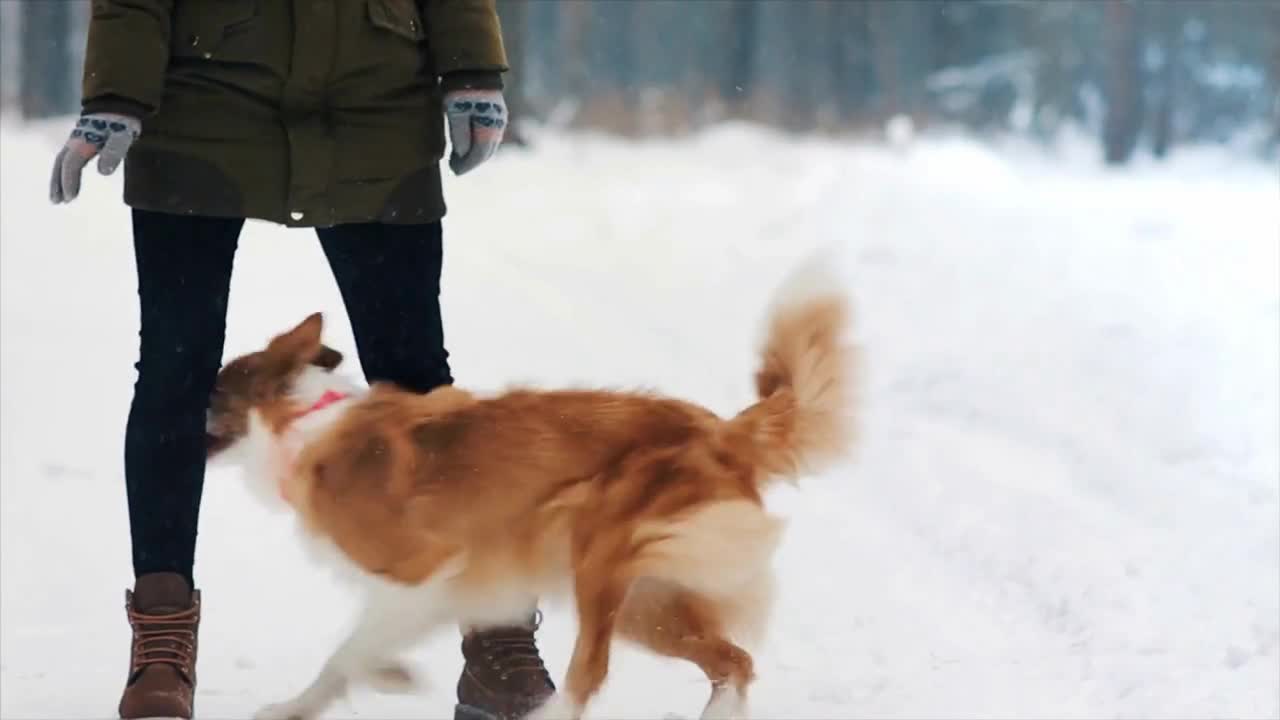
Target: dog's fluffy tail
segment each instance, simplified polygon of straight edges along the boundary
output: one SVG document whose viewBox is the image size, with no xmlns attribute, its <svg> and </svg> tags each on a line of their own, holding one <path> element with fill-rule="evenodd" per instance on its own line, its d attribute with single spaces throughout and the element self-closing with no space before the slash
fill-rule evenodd
<svg viewBox="0 0 1280 720">
<path fill-rule="evenodd" d="M 849 301 L 838 280 L 827 271 L 827 259 L 817 258 L 794 272 L 777 292 L 769 312 L 759 368 L 754 379 L 760 400 L 732 419 L 729 425 L 736 451 L 748 453 L 760 470 L 758 477 L 763 485 L 777 479 L 795 481 L 798 475 L 818 472 L 843 459 L 853 448 L 856 426 L 854 414 L 857 349 L 848 338 L 850 315 Z"/>
</svg>

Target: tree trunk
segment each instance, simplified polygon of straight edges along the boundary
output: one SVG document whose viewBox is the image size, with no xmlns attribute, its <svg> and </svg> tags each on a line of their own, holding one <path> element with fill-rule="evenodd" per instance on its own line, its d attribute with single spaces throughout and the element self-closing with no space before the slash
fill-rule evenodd
<svg viewBox="0 0 1280 720">
<path fill-rule="evenodd" d="M 876 82 L 876 95 L 881 118 L 888 118 L 902 111 L 903 106 L 901 81 L 902 69 L 899 55 L 896 45 L 895 3 L 890 0 L 872 0 L 868 5 L 869 38 L 872 46 L 873 65 Z"/>
<path fill-rule="evenodd" d="M 783 116 L 784 127 L 793 132 L 809 132 L 819 125 L 819 69 L 812 60 L 815 53 L 817 40 L 813 33 L 821 8 L 817 0 L 804 0 L 786 8 L 785 40 L 790 51 L 791 63 L 790 77 L 783 89 L 783 96 L 786 100 L 787 110 Z"/>
<path fill-rule="evenodd" d="M 1180 49 L 1181 41 L 1179 30 L 1180 9 L 1177 3 L 1163 3 L 1150 9 L 1156 14 L 1153 19 L 1157 27 L 1163 62 L 1156 80 L 1158 99 L 1153 110 L 1152 151 L 1157 158 L 1166 158 L 1173 141 L 1173 117 L 1177 99 L 1179 72 L 1182 60 Z"/>
<path fill-rule="evenodd" d="M 526 39 L 528 32 L 528 0 L 497 0 L 497 6 L 503 32 L 503 39 L 510 67 L 503 80 L 505 88 L 504 94 L 508 107 L 508 127 L 504 139 L 504 144 L 508 143 L 524 147 L 527 143 L 519 128 L 523 119 L 532 115 L 523 79 L 527 71 L 528 54 L 526 50 Z"/>
<path fill-rule="evenodd" d="M 79 95 L 73 81 L 74 54 L 71 45 L 73 22 L 72 13 L 82 8 L 79 3 L 41 0 L 22 3 L 20 35 L 21 54 L 20 75 L 20 99 L 23 116 L 30 119 L 43 118 L 75 113 Z"/>
<path fill-rule="evenodd" d="M 1143 105 L 1140 57 L 1140 21 L 1138 4 L 1132 0 L 1106 0 L 1104 33 L 1106 60 L 1105 100 L 1106 104 L 1103 133 L 1104 154 L 1108 165 L 1122 165 L 1128 162 L 1136 147 L 1143 123 Z"/>
<path fill-rule="evenodd" d="M 755 90 L 755 55 L 758 44 L 758 26 L 759 4 L 753 0 L 736 0 L 730 7 L 730 17 L 728 25 L 729 39 L 729 59 L 721 93 L 732 116 L 741 117 L 746 114 L 747 105 Z"/>
</svg>

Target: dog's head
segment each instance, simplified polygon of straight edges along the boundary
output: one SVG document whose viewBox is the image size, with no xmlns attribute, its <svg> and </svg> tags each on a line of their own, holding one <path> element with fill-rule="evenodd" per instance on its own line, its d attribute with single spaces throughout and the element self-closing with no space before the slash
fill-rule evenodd
<svg viewBox="0 0 1280 720">
<path fill-rule="evenodd" d="M 330 373 L 341 364 L 343 357 L 340 352 L 321 343 L 323 320 L 321 313 L 314 313 L 290 330 L 273 338 L 264 349 L 239 356 L 226 364 L 219 372 L 210 401 L 206 429 L 207 454 L 211 458 L 226 450 L 248 434 L 250 411 L 256 411 L 267 421 L 282 419 L 296 410 L 295 390 L 299 380 L 308 368 L 317 368 Z"/>
</svg>

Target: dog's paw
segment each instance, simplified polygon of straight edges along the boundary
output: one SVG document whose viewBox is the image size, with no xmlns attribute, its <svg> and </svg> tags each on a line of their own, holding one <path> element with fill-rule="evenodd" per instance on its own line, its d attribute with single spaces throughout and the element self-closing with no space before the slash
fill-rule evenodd
<svg viewBox="0 0 1280 720">
<path fill-rule="evenodd" d="M 296 699 L 267 705 L 257 711 L 252 720 L 314 720 L 318 715 L 316 709 L 308 706 Z"/>
<path fill-rule="evenodd" d="M 746 697 L 738 690 L 727 687 L 717 687 L 713 692 L 709 701 L 700 717 L 700 720 L 747 720 L 747 708 Z"/>
<path fill-rule="evenodd" d="M 524 720 L 580 720 L 584 709 L 562 692 L 556 692 L 541 705 L 528 714 Z"/>
<path fill-rule="evenodd" d="M 366 673 L 365 680 L 371 688 L 377 691 L 389 694 L 410 694 L 422 691 L 426 687 L 423 679 L 404 663 L 396 662 L 390 662 L 373 668 Z"/>
</svg>

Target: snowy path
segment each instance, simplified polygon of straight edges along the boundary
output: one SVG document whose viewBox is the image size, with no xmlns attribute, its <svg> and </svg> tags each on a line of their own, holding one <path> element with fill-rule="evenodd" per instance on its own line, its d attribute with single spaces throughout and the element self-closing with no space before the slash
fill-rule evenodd
<svg viewBox="0 0 1280 720">
<path fill-rule="evenodd" d="M 596 140 L 548 138 L 534 154 L 509 153 L 485 174 L 450 183 L 445 290 L 448 334 L 459 382 L 486 389 L 518 381 L 650 385 L 732 413 L 748 400 L 754 331 L 768 287 L 812 247 L 836 241 L 845 247 L 868 358 L 864 446 L 856 464 L 773 499 L 794 519 L 780 563 L 784 586 L 772 640 L 761 652 L 754 710 L 758 718 L 1274 718 L 1280 716 L 1280 192 L 1273 174 L 1203 156 L 1112 177 L 1079 161 L 1061 165 L 935 140 L 907 154 L 726 129 L 696 141 L 627 146 Z M 118 181 L 93 178 L 79 203 L 56 211 L 44 201 L 46 165 L 64 129 L 4 126 L 0 151 L 0 574 L 0 718 L 111 718 L 126 662 L 127 630 L 122 609 L 128 558 L 120 440 L 129 397 L 136 328 L 132 259 Z M 350 597 L 302 560 L 284 520 L 255 508 L 232 475 L 214 473 L 208 481 L 197 575 L 205 594 L 199 716 L 242 719 L 306 681 L 346 624 Z M 233 292 L 227 352 L 244 350 L 313 309 L 344 317 L 313 235 L 251 224 L 243 240 Z M 696 670 L 622 650 L 592 718 L 643 718 L 697 714 L 705 690 Z M 459 660 L 455 637 L 444 635 L 417 653 L 435 686 L 425 698 L 356 694 L 334 717 L 448 718 Z M 568 659 L 572 616 L 556 607 L 548 613 L 541 644 L 558 676 Z M 335 345 L 350 352 L 348 330 L 331 324 Z M 270 296 L 282 272 L 291 279 L 288 296 Z"/>
</svg>

